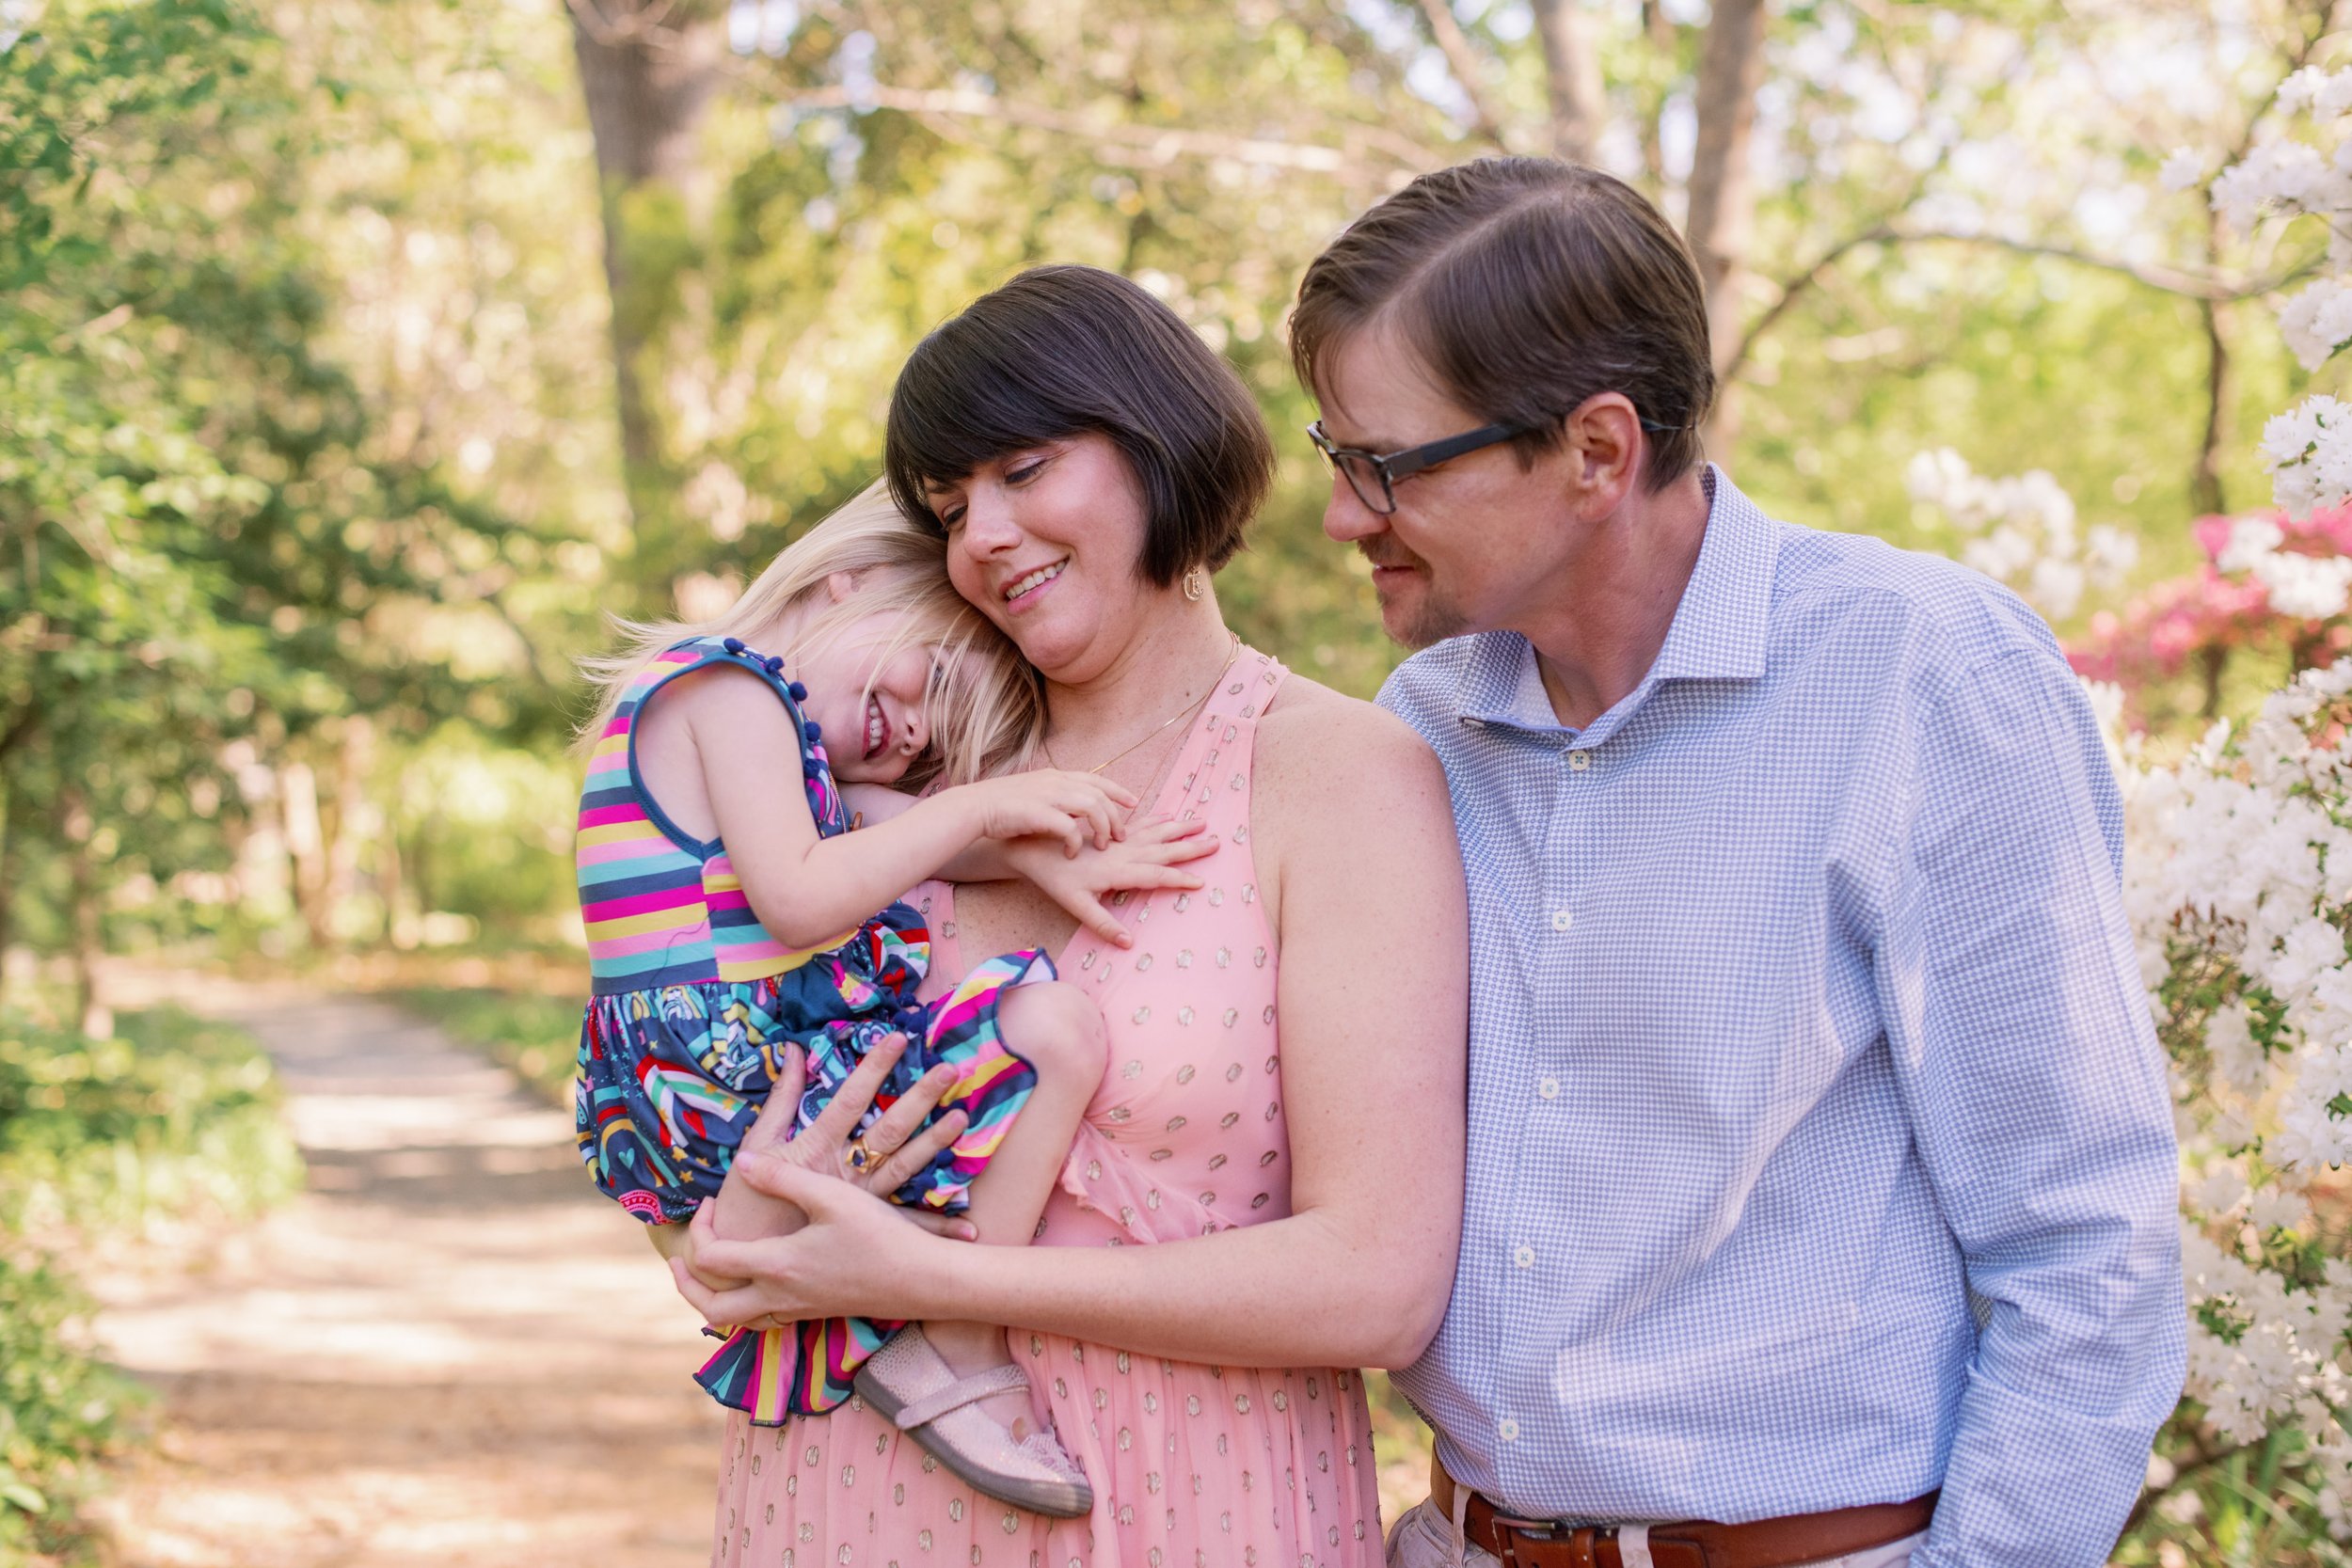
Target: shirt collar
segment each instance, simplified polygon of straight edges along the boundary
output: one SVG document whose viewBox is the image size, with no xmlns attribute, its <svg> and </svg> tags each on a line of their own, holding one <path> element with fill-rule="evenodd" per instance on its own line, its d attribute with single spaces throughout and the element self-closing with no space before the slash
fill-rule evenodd
<svg viewBox="0 0 2352 1568">
<path fill-rule="evenodd" d="M 1756 679 L 1765 674 L 1770 604 L 1778 543 L 1775 525 L 1739 491 L 1718 467 L 1708 464 L 1702 474 L 1710 508 L 1701 551 L 1653 667 L 1640 688 L 1587 731 L 1591 739 L 1611 729 L 1660 682 L 1672 679 Z M 1474 635 L 1457 684 L 1456 711 L 1466 721 L 1539 730 L 1561 730 L 1542 687 L 1531 644 L 1518 632 L 1497 631 Z"/>
</svg>

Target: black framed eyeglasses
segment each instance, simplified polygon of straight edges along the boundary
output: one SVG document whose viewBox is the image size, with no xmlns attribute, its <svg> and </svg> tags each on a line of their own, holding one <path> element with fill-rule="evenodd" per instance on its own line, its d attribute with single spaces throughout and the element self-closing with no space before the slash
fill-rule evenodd
<svg viewBox="0 0 2352 1568">
<path fill-rule="evenodd" d="M 1524 434 L 1524 426 L 1494 424 L 1387 454 L 1335 445 L 1317 420 L 1307 427 L 1307 434 L 1334 471 L 1343 475 L 1359 499 L 1371 511 L 1385 517 L 1396 512 L 1393 483 L 1437 465 Z"/>
<path fill-rule="evenodd" d="M 1442 463 L 1527 433 L 1529 426 L 1498 423 L 1387 454 L 1335 445 L 1317 420 L 1307 427 L 1309 437 L 1335 471 L 1344 475 L 1358 499 L 1374 514 L 1391 516 L 1396 510 L 1394 483 Z M 1641 427 L 1651 434 L 1662 434 L 1689 427 L 1666 425 L 1641 416 Z"/>
</svg>

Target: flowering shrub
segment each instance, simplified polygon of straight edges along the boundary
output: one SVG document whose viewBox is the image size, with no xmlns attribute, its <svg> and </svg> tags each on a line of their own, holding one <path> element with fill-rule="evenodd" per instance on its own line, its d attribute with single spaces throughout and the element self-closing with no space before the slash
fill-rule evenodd
<svg viewBox="0 0 2352 1568">
<path fill-rule="evenodd" d="M 2209 719 L 2218 710 L 2218 678 L 2225 660 L 2241 648 L 2284 657 L 2294 670 L 2329 662 L 2352 641 L 2352 622 L 2346 619 L 2345 587 L 2352 576 L 2352 506 L 2337 506 L 2297 519 L 2282 512 L 2200 518 L 2191 529 L 2207 560 L 2197 572 L 2153 585 L 2119 611 L 2098 610 L 2090 617 L 2087 636 L 2069 641 L 2069 657 L 2079 674 L 2121 687 L 2135 719 L 2148 688 L 2194 667 L 2205 679 L 2204 710 Z"/>
<path fill-rule="evenodd" d="M 2213 652 L 2280 631 L 2299 672 L 2240 733 L 2220 722 L 2176 766 L 2148 768 L 2121 754 L 2131 847 L 2124 892 L 2159 1029 L 2173 1066 L 2183 1164 L 2182 1224 L 2190 1326 L 2187 1396 L 2151 1468 L 2158 1561 L 2185 1562 L 2182 1539 L 2228 1546 L 2232 1560 L 2345 1560 L 2338 1542 L 2352 1540 L 2352 1370 L 2344 1360 L 2352 1317 L 2352 1201 L 2341 1170 L 2352 1152 L 2352 660 L 2337 662 L 2352 578 L 2352 405 L 2317 395 L 2269 420 L 2261 442 L 2279 514 L 2200 522 L 2207 568 L 2095 625 L 2077 668 L 2117 676 Z M 2165 183 L 2185 189 L 2205 181 L 2214 211 L 2242 234 L 2264 223 L 2319 218 L 2328 238 L 2321 276 L 2280 307 L 2280 329 L 2303 366 L 2315 370 L 2352 342 L 2352 74 L 2303 70 L 2282 84 L 2276 104 L 2307 135 L 2274 134 L 2207 181 L 2205 160 L 2185 151 L 2166 162 Z M 2198 1515 L 2218 1502 L 2237 1509 L 2232 1530 L 2199 1527 Z"/>
<path fill-rule="evenodd" d="M 2066 620 L 2075 613 L 2087 587 L 2111 589 L 2121 585 L 2137 562 L 2138 540 L 2127 531 L 2099 524 L 2078 538 L 2074 502 L 2050 473 L 2038 469 L 2011 478 L 1994 479 L 1977 475 L 1959 452 L 1947 448 L 1915 454 L 1906 471 L 1906 486 L 1918 506 L 1941 516 L 1959 533 L 1957 555 L 1967 565 L 2012 587 L 2051 620 Z"/>
<path fill-rule="evenodd" d="M 2290 1431 L 2306 1504 L 2331 1533 L 2352 1536 L 2352 1441 L 2336 1416 L 2352 1399 L 2342 1353 L 2352 1314 L 2352 1264 L 2344 1257 L 2352 1224 L 2331 1173 L 2352 1151 L 2352 966 L 2344 941 L 2352 906 L 2352 662 L 2301 674 L 2238 736 L 2221 723 L 2175 768 L 2123 768 L 2131 845 L 2125 894 L 2162 1037 L 2173 1062 L 2184 1171 L 2183 1227 L 2190 1321 L 2189 1400 L 2176 1436 L 2202 1459 Z"/>
</svg>

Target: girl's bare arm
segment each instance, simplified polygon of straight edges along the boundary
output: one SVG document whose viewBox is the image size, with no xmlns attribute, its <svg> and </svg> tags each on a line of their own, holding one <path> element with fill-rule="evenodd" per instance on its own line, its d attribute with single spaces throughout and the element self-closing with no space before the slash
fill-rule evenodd
<svg viewBox="0 0 2352 1568">
<path fill-rule="evenodd" d="M 1058 837 L 1073 851 L 1082 842 L 1109 843 L 1119 808 L 1133 805 L 1132 797 L 1104 782 L 1063 773 L 1033 772 L 941 792 L 863 832 L 821 837 L 801 789 L 802 759 L 790 718 L 762 682 L 723 668 L 679 679 L 675 696 L 695 752 L 708 806 L 753 911 L 771 935 L 795 949 L 831 946 L 978 840 L 1036 834 Z"/>
</svg>

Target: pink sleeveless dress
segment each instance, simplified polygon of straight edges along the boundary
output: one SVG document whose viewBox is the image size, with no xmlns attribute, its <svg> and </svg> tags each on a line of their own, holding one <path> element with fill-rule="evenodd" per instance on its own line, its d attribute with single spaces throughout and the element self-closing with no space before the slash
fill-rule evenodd
<svg viewBox="0 0 2352 1568">
<path fill-rule="evenodd" d="M 1031 1380 L 1033 1404 L 1084 1465 L 1097 1497 L 1089 1518 L 1055 1522 L 976 1495 L 860 1401 L 770 1430 L 729 1417 L 715 1525 L 713 1568 L 1375 1568 L 1382 1557 L 1370 1419 L 1361 1380 L 1354 1370 L 1222 1369 L 1130 1354 L 1117 1347 L 1015 1329 L 1008 1340 Z M 1106 1070 L 1045 1213 L 1038 1246 L 1146 1245 L 1280 1218 L 1290 1213 L 1290 1170 L 1277 1033 L 1274 941 L 1256 886 L 1248 823 L 1254 724 L 1287 673 L 1269 657 L 1246 650 L 1188 734 L 1156 810 L 1206 819 L 1221 847 L 1192 865 L 1206 885 L 1195 894 L 1135 895 L 1118 908 L 1136 944 L 1122 953 L 1080 931 L 1058 958 L 1061 974 L 1102 1006 L 1110 1034 Z M 960 970 L 952 898 L 943 886 L 916 895 L 935 936 L 935 974 Z"/>
</svg>

